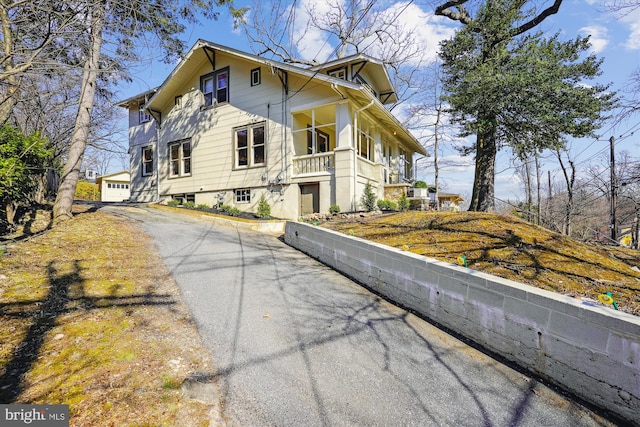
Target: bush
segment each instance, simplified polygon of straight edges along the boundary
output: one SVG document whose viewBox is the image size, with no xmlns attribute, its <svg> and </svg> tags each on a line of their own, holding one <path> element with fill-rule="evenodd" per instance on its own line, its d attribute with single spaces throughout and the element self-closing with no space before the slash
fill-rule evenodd
<svg viewBox="0 0 640 427">
<path fill-rule="evenodd" d="M 180 205 L 180 200 L 175 199 L 171 199 L 166 203 L 167 205 L 172 207 L 176 207 Z"/>
<path fill-rule="evenodd" d="M 410 202 L 408 198 L 407 197 L 406 193 L 403 192 L 398 201 L 398 206 L 399 210 L 404 212 L 404 211 L 408 210 L 410 206 Z"/>
<path fill-rule="evenodd" d="M 260 218 L 265 219 L 270 217 L 271 215 L 271 210 L 269 204 L 263 194 L 259 201 L 257 211 L 257 216 Z"/>
<path fill-rule="evenodd" d="M 425 181 L 418 180 L 414 183 L 413 187 L 416 188 L 428 188 L 428 187 Z"/>
<path fill-rule="evenodd" d="M 335 214 L 340 212 L 340 207 L 336 204 L 334 204 L 330 206 L 329 211 L 331 214 Z"/>
<path fill-rule="evenodd" d="M 221 212 L 228 212 L 229 209 L 231 209 L 231 206 L 223 204 L 219 204 L 221 205 L 218 205 L 217 210 Z"/>
<path fill-rule="evenodd" d="M 207 210 L 209 209 L 209 205 L 205 204 L 198 204 L 196 207 L 196 209 L 201 210 Z"/>
<path fill-rule="evenodd" d="M 226 207 L 228 208 L 224 211 L 231 216 L 238 216 L 243 212 L 238 209 L 239 208 L 233 207 Z"/>
<path fill-rule="evenodd" d="M 100 201 L 100 190 L 98 184 L 90 183 L 86 181 L 78 181 L 74 196 L 75 199 L 83 200 Z"/>
<path fill-rule="evenodd" d="M 383 211 L 394 211 L 398 209 L 398 205 L 393 201 L 391 200 L 386 199 L 382 200 L 378 200 L 377 203 L 378 208 Z"/>
<path fill-rule="evenodd" d="M 370 182 L 366 182 L 363 193 L 360 201 L 362 206 L 365 211 L 370 212 L 376 209 L 376 205 L 377 197 Z"/>
<path fill-rule="evenodd" d="M 184 208 L 187 208 L 192 209 L 196 207 L 195 202 L 187 201 L 182 204 Z"/>
</svg>

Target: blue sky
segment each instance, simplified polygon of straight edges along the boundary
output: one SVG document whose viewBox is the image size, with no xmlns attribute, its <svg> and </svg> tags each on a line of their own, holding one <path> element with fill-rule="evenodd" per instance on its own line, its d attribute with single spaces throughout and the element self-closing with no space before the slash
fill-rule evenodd
<svg viewBox="0 0 640 427">
<path fill-rule="evenodd" d="M 560 32 L 562 38 L 571 39 L 579 35 L 591 35 L 592 51 L 605 60 L 601 68 L 603 73 L 597 82 L 612 83 L 612 89 L 624 93 L 629 93 L 632 73 L 640 67 L 640 8 L 627 15 L 615 14 L 607 11 L 604 0 L 565 0 L 561 6 L 559 13 L 544 21 L 538 28 L 550 35 Z M 398 2 L 378 0 L 376 6 L 381 6 L 414 32 L 428 58 L 435 58 L 439 41 L 450 36 L 459 25 L 455 22 L 435 16 L 425 0 Z M 608 152 L 608 140 L 613 135 L 616 139 L 616 152 L 627 150 L 636 160 L 640 160 L 640 113 L 629 120 L 614 126 L 612 121 L 599 130 L 600 138 L 570 141 L 570 152 L 579 169 L 590 163 L 607 163 L 602 159 Z M 439 156 L 443 161 L 440 174 L 440 179 L 445 191 L 460 193 L 465 198 L 471 195 L 473 175 L 473 161 L 471 157 L 462 158 L 448 145 L 444 144 Z M 232 20 L 223 12 L 219 21 L 188 27 L 183 37 L 187 46 L 191 46 L 200 38 L 250 52 L 250 47 L 243 30 L 234 30 Z M 162 63 L 150 54 L 135 72 L 133 83 L 121 87 L 120 100 L 160 85 L 171 71 L 172 67 Z M 498 160 L 496 182 L 496 196 L 501 199 L 517 200 L 523 198 L 522 187 L 511 166 L 509 152 L 500 152 Z M 301 48 L 302 54 L 310 58 L 327 56 L 335 47 L 322 33 L 308 32 L 304 35 L 305 45 Z M 313 3 L 317 8 L 327 4 L 322 0 L 297 0 L 297 20 L 305 20 L 304 4 Z M 560 180 L 560 170 L 553 157 L 543 161 L 544 175 L 551 169 L 552 176 Z M 433 167 L 419 172 L 418 178 L 433 183 Z M 245 0 L 236 0 L 237 5 L 250 4 Z M 552 3 L 548 0 L 537 2 L 542 5 Z M 429 135 L 425 134 L 416 137 L 427 139 Z M 430 0 L 431 4 L 440 2 Z"/>
</svg>

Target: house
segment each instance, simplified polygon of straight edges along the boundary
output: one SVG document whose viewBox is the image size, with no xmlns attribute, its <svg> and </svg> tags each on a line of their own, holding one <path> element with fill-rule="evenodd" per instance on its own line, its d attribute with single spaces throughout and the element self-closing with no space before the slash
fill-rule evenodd
<svg viewBox="0 0 640 427">
<path fill-rule="evenodd" d="M 465 200 L 458 194 L 448 193 L 438 193 L 439 210 L 444 211 L 451 211 L 460 212 L 460 203 Z"/>
<path fill-rule="evenodd" d="M 370 181 L 381 199 L 388 187 L 408 188 L 414 156 L 427 154 L 417 140 L 384 106 L 398 100 L 382 62 L 361 53 L 310 68 L 304 68 L 267 59 L 200 39 L 159 87 L 118 103 L 129 111 L 129 147 L 131 162 L 131 201 L 149 202 L 175 199 L 209 205 L 224 204 L 254 213 L 262 196 L 270 204 L 272 216 L 294 219 L 309 213 L 326 213 L 332 205 L 338 205 L 342 211 L 358 211 L 364 186 Z"/>
<path fill-rule="evenodd" d="M 436 205 L 436 190 L 435 186 L 430 186 L 427 188 L 410 188 L 408 192 L 409 198 L 411 203 L 414 208 L 423 210 L 428 209 L 435 209 Z M 438 204 L 438 210 L 443 211 L 460 211 L 460 203 L 465 200 L 458 194 L 452 193 L 437 192 Z"/>
<path fill-rule="evenodd" d="M 113 173 L 108 175 L 98 176 L 96 179 L 96 183 L 99 187 L 101 195 L 101 201 L 106 202 L 120 202 L 129 200 L 130 196 L 130 171 L 120 171 L 122 172 Z"/>
</svg>

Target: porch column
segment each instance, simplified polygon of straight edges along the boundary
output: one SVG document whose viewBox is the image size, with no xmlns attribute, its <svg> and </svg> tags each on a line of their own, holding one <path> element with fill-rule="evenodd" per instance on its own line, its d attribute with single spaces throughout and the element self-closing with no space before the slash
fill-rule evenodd
<svg viewBox="0 0 640 427">
<path fill-rule="evenodd" d="M 352 205 L 355 197 L 355 152 L 353 137 L 353 131 L 349 106 L 346 102 L 336 105 L 336 147 L 334 151 L 335 161 L 335 172 L 334 176 L 335 194 L 335 203 L 340 207 L 342 211 L 354 211 L 357 207 Z"/>
</svg>

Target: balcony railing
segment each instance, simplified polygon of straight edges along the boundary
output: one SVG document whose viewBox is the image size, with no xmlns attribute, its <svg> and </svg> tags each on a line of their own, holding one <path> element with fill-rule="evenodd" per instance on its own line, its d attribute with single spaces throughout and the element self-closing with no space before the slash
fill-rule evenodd
<svg viewBox="0 0 640 427">
<path fill-rule="evenodd" d="M 322 153 L 310 155 L 298 156 L 294 157 L 293 162 L 293 171 L 294 175 L 309 174 L 314 174 L 328 172 L 334 169 L 334 152 L 329 152 L 327 153 Z"/>
</svg>

